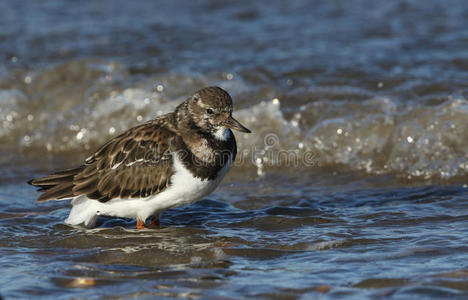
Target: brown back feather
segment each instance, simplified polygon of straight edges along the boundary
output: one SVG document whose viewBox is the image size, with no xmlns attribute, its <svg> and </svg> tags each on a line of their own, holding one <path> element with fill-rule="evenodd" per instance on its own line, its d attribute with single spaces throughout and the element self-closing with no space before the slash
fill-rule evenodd
<svg viewBox="0 0 468 300">
<path fill-rule="evenodd" d="M 175 134 L 169 122 L 170 118 L 169 114 L 149 122 L 130 129 L 122 134 L 106 143 L 91 156 L 80 167 L 55 173 L 45 177 L 31 180 L 29 183 L 40 188 L 39 191 L 45 191 L 36 201 L 41 201 L 66 199 L 82 195 L 104 202 L 108 201 L 114 198 L 128 198 L 145 197 L 159 193 L 168 187 L 173 174 L 172 165 L 172 156 L 169 150 L 169 141 Z"/>
</svg>

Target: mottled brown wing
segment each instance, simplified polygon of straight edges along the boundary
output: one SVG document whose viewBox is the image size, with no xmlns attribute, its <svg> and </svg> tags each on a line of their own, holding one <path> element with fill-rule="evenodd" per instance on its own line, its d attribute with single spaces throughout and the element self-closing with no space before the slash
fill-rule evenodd
<svg viewBox="0 0 468 300">
<path fill-rule="evenodd" d="M 169 150 L 169 142 L 175 134 L 165 126 L 163 122 L 156 120 L 133 128 L 106 143 L 93 155 L 87 159 L 83 165 L 78 168 L 55 173 L 46 177 L 33 180 L 29 183 L 40 187 L 40 191 L 45 191 L 37 200 L 42 201 L 57 199 L 63 199 L 81 195 L 104 202 L 108 201 L 114 198 L 132 198 L 147 197 L 158 193 L 169 187 L 170 179 L 173 174 L 172 164 L 173 160 Z"/>
<path fill-rule="evenodd" d="M 170 183 L 170 179 L 173 174 L 172 165 L 172 156 L 169 150 L 169 144 L 172 134 L 169 130 L 159 127 L 155 128 L 155 124 L 149 123 L 132 129 L 110 141 L 99 149 L 95 154 L 87 159 L 83 170 L 74 177 L 73 184 L 73 195 L 80 195 L 85 194 L 90 198 L 105 202 L 114 198 L 128 198 L 147 197 L 163 191 Z"/>
</svg>

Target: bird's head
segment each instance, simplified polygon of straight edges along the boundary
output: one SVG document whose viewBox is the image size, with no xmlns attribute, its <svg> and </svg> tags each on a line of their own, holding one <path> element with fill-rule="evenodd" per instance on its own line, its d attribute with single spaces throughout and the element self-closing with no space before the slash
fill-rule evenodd
<svg viewBox="0 0 468 300">
<path fill-rule="evenodd" d="M 231 97 L 226 91 L 218 87 L 206 87 L 194 93 L 188 100 L 187 110 L 194 124 L 202 130 L 213 135 L 219 139 L 226 139 L 226 135 L 229 131 L 227 129 L 237 130 L 241 132 L 250 133 L 251 131 L 244 126 L 242 124 L 232 117 L 233 106 Z"/>
</svg>

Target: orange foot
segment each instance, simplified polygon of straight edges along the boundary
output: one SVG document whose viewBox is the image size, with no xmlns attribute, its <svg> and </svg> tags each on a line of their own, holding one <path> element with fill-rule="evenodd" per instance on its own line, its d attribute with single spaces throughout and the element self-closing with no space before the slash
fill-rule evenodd
<svg viewBox="0 0 468 300">
<path fill-rule="evenodd" d="M 153 217 L 150 220 L 150 225 L 153 227 L 160 227 L 160 223 L 159 218 Z"/>
<path fill-rule="evenodd" d="M 139 219 L 137 219 L 137 221 L 136 228 L 138 229 L 142 229 L 146 228 L 145 226 L 145 222 Z"/>
</svg>

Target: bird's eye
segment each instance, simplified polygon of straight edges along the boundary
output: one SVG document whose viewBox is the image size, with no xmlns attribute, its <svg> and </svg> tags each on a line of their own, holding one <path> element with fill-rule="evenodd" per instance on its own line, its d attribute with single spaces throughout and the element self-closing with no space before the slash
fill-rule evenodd
<svg viewBox="0 0 468 300">
<path fill-rule="evenodd" d="M 210 109 L 208 109 L 205 111 L 209 114 L 213 114 L 214 113 L 213 110 L 209 108 Z"/>
</svg>

